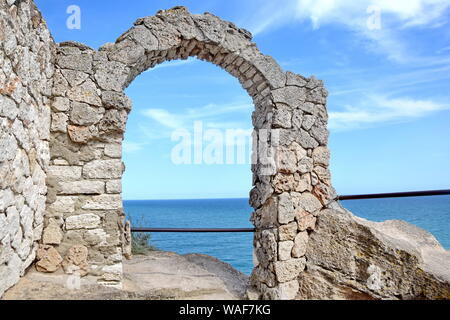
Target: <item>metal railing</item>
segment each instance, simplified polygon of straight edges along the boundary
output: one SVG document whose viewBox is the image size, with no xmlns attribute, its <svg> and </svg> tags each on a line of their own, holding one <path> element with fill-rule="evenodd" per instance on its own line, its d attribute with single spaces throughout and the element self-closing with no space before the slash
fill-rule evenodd
<svg viewBox="0 0 450 320">
<path fill-rule="evenodd" d="M 388 193 L 368 194 L 354 195 L 350 195 L 338 196 L 335 200 L 343 201 L 344 200 L 378 199 L 385 198 L 392 198 L 415 197 L 429 196 L 446 195 L 450 195 L 450 189 L 443 190 L 438 190 L 420 191 L 408 192 Z M 139 233 L 146 232 L 188 233 L 235 233 L 254 232 L 257 230 L 254 228 L 132 228 L 131 232 Z"/>
</svg>

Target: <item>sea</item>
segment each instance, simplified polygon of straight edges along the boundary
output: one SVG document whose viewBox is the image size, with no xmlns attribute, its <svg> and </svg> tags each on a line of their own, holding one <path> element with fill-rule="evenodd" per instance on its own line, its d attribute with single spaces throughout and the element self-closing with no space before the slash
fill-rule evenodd
<svg viewBox="0 0 450 320">
<path fill-rule="evenodd" d="M 249 221 L 252 211 L 247 199 L 197 199 L 195 200 L 124 200 L 124 208 L 127 216 L 135 227 L 172 228 L 251 228 L 253 224 Z M 430 196 L 426 197 L 398 198 L 342 201 L 342 205 L 358 216 L 374 221 L 380 221 L 396 219 L 408 221 L 432 233 L 446 249 L 450 249 L 450 196 Z M 252 233 L 151 233 L 150 244 L 161 250 L 176 252 L 180 254 L 197 253 L 210 255 L 228 263 L 245 274 L 250 274 L 253 267 L 252 256 Z"/>
</svg>

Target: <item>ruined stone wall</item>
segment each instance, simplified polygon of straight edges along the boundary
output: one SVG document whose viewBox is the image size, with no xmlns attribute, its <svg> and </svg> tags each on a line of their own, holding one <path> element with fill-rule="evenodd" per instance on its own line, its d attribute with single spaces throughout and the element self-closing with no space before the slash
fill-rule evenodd
<svg viewBox="0 0 450 320">
<path fill-rule="evenodd" d="M 121 277 L 121 235 L 123 223 L 123 212 L 121 198 L 121 180 L 123 169 L 121 158 L 121 145 L 126 122 L 132 104 L 123 91 L 140 73 L 164 61 L 187 58 L 193 56 L 217 65 L 238 79 L 253 100 L 255 108 L 252 119 L 256 134 L 254 144 L 256 163 L 252 166 L 254 187 L 251 193 L 251 205 L 256 209 L 252 219 L 257 229 L 254 240 L 255 254 L 255 267 L 252 277 L 252 285 L 267 298 L 294 298 L 298 289 L 296 278 L 306 265 L 305 254 L 308 235 L 314 228 L 316 215 L 333 196 L 328 169 L 326 92 L 322 82 L 313 77 L 309 79 L 289 72 L 285 73 L 271 57 L 261 54 L 251 39 L 250 33 L 211 14 L 192 15 L 185 8 L 177 7 L 140 20 L 114 43 L 106 44 L 98 51 L 73 42 L 58 45 L 53 93 L 51 136 L 51 164 L 49 170 L 49 187 L 48 204 L 43 243 L 54 246 L 63 258 L 74 244 L 83 246 L 88 253 L 86 272 L 96 276 L 100 282 L 120 287 Z"/>
<path fill-rule="evenodd" d="M 32 1 L 22 1 L 0 0 L 0 296 L 7 289 L 16 283 L 25 270 L 35 259 L 37 244 L 41 237 L 43 225 L 47 189 L 45 180 L 49 162 L 49 138 L 50 116 L 49 98 L 51 91 L 53 71 L 54 45 L 46 25 Z"/>
<path fill-rule="evenodd" d="M 254 210 L 251 219 L 256 229 L 254 237 L 254 265 L 248 295 L 251 299 L 359 298 L 448 297 L 450 274 L 440 266 L 449 264 L 450 256 L 436 241 L 403 227 L 404 234 L 414 234 L 399 240 L 402 230 L 386 229 L 354 217 L 334 201 L 336 197 L 330 178 L 326 102 L 327 93 L 321 81 L 284 71 L 271 57 L 262 54 L 253 42 L 250 33 L 209 13 L 193 16 L 183 6 L 159 12 L 154 16 L 138 19 L 133 27 L 115 41 L 96 50 L 75 42 L 54 44 L 40 15 L 31 1 L 0 0 L 0 294 L 16 282 L 36 257 L 36 269 L 45 272 L 55 272 L 62 267 L 66 273 L 88 278 L 105 285 L 121 287 L 123 250 L 126 239 L 121 194 L 121 181 L 124 168 L 122 161 L 122 143 L 131 102 L 123 91 L 139 74 L 165 61 L 193 57 L 213 63 L 238 79 L 255 104 L 252 120 L 255 131 L 253 146 L 253 188 L 250 193 L 250 202 Z M 430 239 L 425 247 L 414 244 L 414 239 Z"/>
</svg>

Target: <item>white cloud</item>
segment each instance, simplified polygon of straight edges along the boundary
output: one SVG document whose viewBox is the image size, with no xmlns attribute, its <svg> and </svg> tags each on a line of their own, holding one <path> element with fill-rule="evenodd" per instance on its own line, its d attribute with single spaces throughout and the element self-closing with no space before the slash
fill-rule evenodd
<svg viewBox="0 0 450 320">
<path fill-rule="evenodd" d="M 370 7 L 378 7 L 383 15 L 391 22 L 399 23 L 401 27 L 407 27 L 439 24 L 445 21 L 444 13 L 450 6 L 449 0 L 360 0 L 356 1 L 352 0 L 286 0 L 274 2 L 269 1 L 262 5 L 258 6 L 255 15 L 260 17 L 253 22 L 252 32 L 257 33 L 261 32 L 274 25 L 286 23 L 293 19 L 304 20 L 310 20 L 315 28 L 323 24 L 334 23 L 344 24 L 349 26 L 366 27 L 366 23 L 368 18 L 371 13 L 366 10 Z M 264 15 L 270 16 L 267 20 Z"/>
<path fill-rule="evenodd" d="M 247 127 L 252 123 L 250 118 L 237 122 L 235 121 L 227 121 L 222 118 L 223 115 L 230 114 L 232 115 L 242 113 L 250 113 L 254 105 L 247 103 L 236 103 L 234 104 L 225 104 L 221 105 L 215 104 L 209 104 L 199 108 L 187 108 L 184 112 L 178 113 L 170 113 L 169 111 L 162 109 L 147 109 L 143 111 L 143 114 L 165 128 L 171 129 L 175 129 L 191 127 L 194 121 L 204 121 L 208 127 L 221 128 L 234 128 L 240 125 Z"/>
<path fill-rule="evenodd" d="M 166 110 L 162 109 L 148 109 L 144 111 L 143 110 L 143 114 L 148 117 L 162 125 L 169 128 L 174 129 L 179 128 L 183 126 L 183 121 L 179 116 L 172 114 Z"/>
<path fill-rule="evenodd" d="M 259 5 L 250 20 L 248 28 L 255 34 L 257 34 L 293 21 L 310 21 L 314 28 L 329 24 L 338 24 L 346 27 L 353 31 L 361 38 L 370 40 L 367 46 L 370 50 L 385 54 L 392 60 L 396 62 L 408 63 L 416 60 L 415 53 L 401 37 L 402 30 L 413 27 L 437 28 L 447 23 L 446 13 L 450 7 L 450 1 L 446 0 L 357 0 L 281 0 L 279 1 L 268 1 L 263 5 Z M 367 8 L 377 8 L 381 14 L 381 28 L 375 30 L 368 28 L 368 22 L 375 13 Z"/>
<path fill-rule="evenodd" d="M 161 109 L 146 109 L 141 113 L 151 120 L 151 123 L 140 122 L 139 130 L 147 140 L 170 139 L 173 131 L 179 129 L 185 129 L 189 131 L 193 130 L 194 123 L 197 121 L 202 121 L 203 130 L 214 129 L 219 130 L 224 133 L 229 129 L 235 130 L 236 129 L 247 130 L 252 127 L 251 112 L 254 107 L 252 103 L 232 103 L 228 104 L 210 104 L 197 108 L 187 108 L 180 112 L 176 113 Z"/>
<path fill-rule="evenodd" d="M 346 130 L 371 126 L 382 123 L 386 123 L 410 120 L 428 115 L 434 112 L 442 110 L 450 109 L 450 104 L 444 104 L 428 100 L 417 100 L 406 98 L 389 99 L 389 98 L 378 96 L 376 97 L 369 97 L 367 101 L 357 108 L 352 106 L 346 106 L 343 111 L 334 111 L 329 113 L 329 127 L 333 130 Z"/>
<path fill-rule="evenodd" d="M 144 143 L 140 143 L 128 141 L 124 141 L 122 145 L 123 151 L 125 153 L 131 153 L 136 152 L 142 149 L 144 145 Z"/>
</svg>

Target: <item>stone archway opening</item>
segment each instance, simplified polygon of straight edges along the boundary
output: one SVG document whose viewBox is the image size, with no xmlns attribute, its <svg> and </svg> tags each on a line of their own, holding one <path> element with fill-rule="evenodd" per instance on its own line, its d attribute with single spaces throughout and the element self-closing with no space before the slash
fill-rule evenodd
<svg viewBox="0 0 450 320">
<path fill-rule="evenodd" d="M 187 60 L 176 60 L 164 63 L 139 75 L 125 91 L 134 104 L 128 117 L 123 148 L 123 159 L 126 169 L 122 178 L 123 208 L 133 227 L 196 228 L 252 228 L 250 217 L 252 209 L 248 203 L 248 195 L 251 188 L 251 170 L 252 132 L 251 115 L 254 108 L 251 100 L 236 79 L 214 65 L 195 58 Z M 252 256 L 252 233 L 156 233 L 151 233 L 150 243 L 161 250 L 183 254 L 207 254 L 228 263 L 249 276 L 253 267 Z M 133 147 L 137 141 L 141 149 L 127 151 L 127 142 Z M 147 234 L 135 233 L 133 237 L 145 240 Z"/>
</svg>

